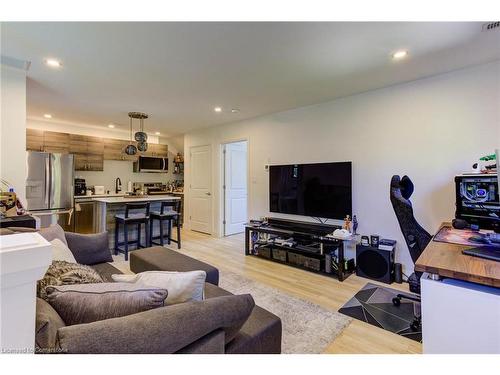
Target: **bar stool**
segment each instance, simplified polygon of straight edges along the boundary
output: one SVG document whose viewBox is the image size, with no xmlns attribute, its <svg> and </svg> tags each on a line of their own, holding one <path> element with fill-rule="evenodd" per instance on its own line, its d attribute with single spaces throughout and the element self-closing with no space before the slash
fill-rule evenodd
<svg viewBox="0 0 500 375">
<path fill-rule="evenodd" d="M 168 223 L 167 228 L 167 245 L 171 242 L 176 242 L 179 250 L 181 247 L 180 218 L 180 209 L 181 203 L 180 199 L 175 201 L 161 201 L 161 207 L 160 212 L 156 211 L 151 212 L 150 219 L 150 231 L 151 237 L 150 244 L 160 245 L 163 246 L 165 242 L 164 229 L 164 224 L 165 220 Z M 153 236 L 153 226 L 154 220 L 159 220 L 159 228 L 160 236 Z M 177 232 L 177 240 L 172 239 L 172 227 L 174 221 L 176 222 Z M 161 241 L 158 243 L 153 241 L 158 238 Z"/>
<path fill-rule="evenodd" d="M 125 260 L 128 260 L 129 244 L 136 244 L 137 248 L 143 248 L 148 246 L 149 242 L 149 237 L 148 228 L 150 204 L 149 202 L 144 203 L 127 203 L 125 207 L 125 213 L 115 215 L 115 256 L 120 252 L 125 253 Z M 129 240 L 128 226 L 137 224 L 137 240 Z M 145 246 L 141 245 L 140 241 L 141 235 L 141 225 L 144 224 L 145 230 Z M 119 225 L 123 224 L 123 235 L 124 241 L 119 243 Z M 144 210 L 143 212 L 137 213 L 130 213 L 130 211 L 136 211 L 139 210 Z M 123 245 L 123 250 L 119 247 Z"/>
</svg>

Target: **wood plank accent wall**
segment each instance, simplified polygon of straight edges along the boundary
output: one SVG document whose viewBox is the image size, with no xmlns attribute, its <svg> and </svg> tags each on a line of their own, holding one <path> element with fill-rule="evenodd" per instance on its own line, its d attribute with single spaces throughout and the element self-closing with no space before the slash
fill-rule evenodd
<svg viewBox="0 0 500 375">
<path fill-rule="evenodd" d="M 130 142 L 125 140 L 106 138 L 49 131 L 28 128 L 26 131 L 26 149 L 30 151 L 40 151 L 58 153 L 69 153 L 74 155 L 75 159 L 75 170 L 80 171 L 103 171 L 103 160 L 119 160 L 136 161 L 139 155 L 132 156 L 124 154 L 124 149 Z M 149 144 L 147 151 L 141 154 L 142 156 L 157 157 L 168 157 L 168 146 L 163 144 Z"/>
</svg>

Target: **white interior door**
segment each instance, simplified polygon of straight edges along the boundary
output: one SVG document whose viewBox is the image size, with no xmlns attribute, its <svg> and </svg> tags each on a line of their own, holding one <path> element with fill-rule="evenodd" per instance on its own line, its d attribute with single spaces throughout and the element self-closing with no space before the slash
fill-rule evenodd
<svg viewBox="0 0 500 375">
<path fill-rule="evenodd" d="M 212 168 L 211 149 L 209 145 L 203 146 L 190 147 L 190 176 L 191 180 L 190 185 L 190 215 L 191 229 L 193 230 L 211 234 L 212 230 L 212 195 L 211 191 L 212 181 Z"/>
<path fill-rule="evenodd" d="M 224 234 L 229 235 L 244 232 L 244 225 L 247 221 L 247 141 L 243 142 L 237 142 L 224 145 L 224 195 L 225 199 L 224 210 Z"/>
</svg>

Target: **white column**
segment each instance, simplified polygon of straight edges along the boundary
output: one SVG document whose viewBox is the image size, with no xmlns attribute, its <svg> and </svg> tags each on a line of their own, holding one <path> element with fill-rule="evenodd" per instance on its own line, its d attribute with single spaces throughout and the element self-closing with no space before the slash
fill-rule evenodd
<svg viewBox="0 0 500 375">
<path fill-rule="evenodd" d="M 51 262 L 51 244 L 37 233 L 22 233 L 12 235 L 0 236 L 0 348 L 2 353 L 30 353 L 34 351 L 35 337 L 36 291 L 36 281 L 42 278 Z"/>
<path fill-rule="evenodd" d="M 21 202 L 26 206 L 25 196 L 27 171 L 26 158 L 26 66 L 25 62 L 6 57 L 2 55 L 1 59 L 0 74 L 1 89 L 0 144 L 0 177 L 9 182 L 9 187 L 13 188 Z"/>
</svg>

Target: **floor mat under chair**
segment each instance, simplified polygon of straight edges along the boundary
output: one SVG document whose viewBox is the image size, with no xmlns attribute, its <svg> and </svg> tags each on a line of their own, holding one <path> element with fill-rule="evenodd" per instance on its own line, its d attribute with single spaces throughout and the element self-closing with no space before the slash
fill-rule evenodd
<svg viewBox="0 0 500 375">
<path fill-rule="evenodd" d="M 422 341 L 422 335 L 421 330 L 415 332 L 409 329 L 414 317 L 414 312 L 420 313 L 420 303 L 402 298 L 400 306 L 393 306 L 392 299 L 399 293 L 411 296 L 415 296 L 413 294 L 404 292 L 397 290 L 368 283 L 351 299 L 345 305 L 339 309 L 339 312 L 354 318 L 386 330 L 414 340 L 420 342 Z"/>
</svg>

